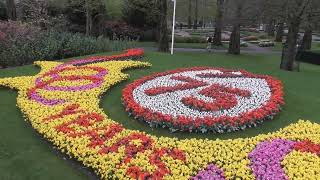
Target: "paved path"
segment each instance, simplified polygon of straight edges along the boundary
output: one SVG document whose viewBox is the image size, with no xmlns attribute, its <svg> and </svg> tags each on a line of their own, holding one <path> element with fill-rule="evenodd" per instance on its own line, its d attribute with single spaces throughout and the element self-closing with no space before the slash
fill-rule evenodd
<svg viewBox="0 0 320 180">
<path fill-rule="evenodd" d="M 281 52 L 279 51 L 274 51 L 270 49 L 266 48 L 262 48 L 257 46 L 253 46 L 251 47 L 243 48 L 241 49 L 241 53 L 254 54 L 281 54 Z M 202 49 L 186 48 L 175 48 L 173 49 L 177 52 L 200 52 L 209 53 L 206 49 Z M 229 50 L 225 49 L 215 49 L 210 53 L 214 53 L 216 52 L 221 53 L 225 53 Z M 158 49 L 154 47 L 140 47 L 148 51 L 155 51 Z"/>
</svg>

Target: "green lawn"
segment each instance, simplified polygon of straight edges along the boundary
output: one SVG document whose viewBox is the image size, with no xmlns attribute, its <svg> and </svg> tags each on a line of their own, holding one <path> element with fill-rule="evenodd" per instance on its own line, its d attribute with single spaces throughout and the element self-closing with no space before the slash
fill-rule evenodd
<svg viewBox="0 0 320 180">
<path fill-rule="evenodd" d="M 319 109 L 320 99 L 320 85 L 319 80 L 320 66 L 316 66 L 307 64 L 301 64 L 301 72 L 287 72 L 279 70 L 279 56 L 262 54 L 256 55 L 244 55 L 236 56 L 223 54 L 195 53 L 186 52 L 173 55 L 150 52 L 146 52 L 146 60 L 154 65 L 150 68 L 125 71 L 131 75 L 130 79 L 112 88 L 102 97 L 101 106 L 110 117 L 130 129 L 138 129 L 154 135 L 163 136 L 185 138 L 207 138 L 214 139 L 218 138 L 222 139 L 244 137 L 251 137 L 263 133 L 272 132 L 295 122 L 299 119 L 306 119 L 320 123 L 320 113 Z M 274 120 L 267 122 L 256 128 L 244 131 L 220 135 L 210 134 L 169 133 L 167 129 L 151 129 L 145 124 L 128 117 L 121 103 L 121 91 L 126 85 L 134 80 L 154 72 L 159 72 L 173 69 L 181 67 L 192 67 L 194 66 L 206 66 L 232 68 L 242 68 L 255 73 L 266 74 L 274 76 L 282 80 L 285 87 L 286 99 L 286 104 L 283 110 Z M 20 111 L 16 106 L 16 92 L 5 88 L 0 88 L 0 105 L 1 109 L 0 114 L 0 180 L 10 179 L 51 180 L 61 179 L 74 180 L 88 179 L 87 175 L 59 157 L 54 152 L 45 141 L 41 140 L 27 122 L 25 122 Z M 0 70 L 0 77 L 18 76 L 25 75 L 34 75 L 40 70 L 32 65 L 22 67 Z"/>
</svg>

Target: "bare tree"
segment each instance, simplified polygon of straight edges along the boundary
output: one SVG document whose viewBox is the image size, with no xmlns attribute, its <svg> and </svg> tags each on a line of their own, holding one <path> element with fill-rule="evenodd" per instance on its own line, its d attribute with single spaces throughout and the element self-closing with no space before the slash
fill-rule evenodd
<svg viewBox="0 0 320 180">
<path fill-rule="evenodd" d="M 8 19 L 12 20 L 16 20 L 17 18 L 16 8 L 15 1 L 13 0 L 6 0 L 7 12 Z"/>
<path fill-rule="evenodd" d="M 198 25 L 198 0 L 195 0 L 195 16 L 194 14 L 195 18 L 194 16 L 195 20 L 194 18 L 194 24 L 193 29 L 197 29 Z"/>
<path fill-rule="evenodd" d="M 217 9 L 216 22 L 214 36 L 213 45 L 220 46 L 222 45 L 222 34 L 223 22 L 224 6 L 224 0 L 217 0 Z"/>
<path fill-rule="evenodd" d="M 320 2 L 317 2 L 313 1 L 312 5 L 308 7 L 308 8 L 306 11 L 306 15 L 304 21 L 303 19 L 304 34 L 301 44 L 299 51 L 311 50 L 312 42 L 312 36 L 313 30 L 316 26 L 317 23 L 319 19 L 317 19 L 320 15 Z"/>
<path fill-rule="evenodd" d="M 92 35 L 93 17 L 92 8 L 90 3 L 89 1 L 85 1 L 85 5 L 86 17 L 86 35 L 88 36 Z"/>
<path fill-rule="evenodd" d="M 226 26 L 230 26 L 231 25 L 232 27 L 229 46 L 228 53 L 233 54 L 240 54 L 240 30 L 241 26 L 256 24 L 257 22 L 258 13 L 260 13 L 257 9 L 257 3 L 256 1 L 244 0 L 239 1 L 237 0 L 225 0 L 224 4 L 225 8 L 224 18 L 224 22 Z"/>
<path fill-rule="evenodd" d="M 275 43 L 276 42 L 281 42 L 283 41 L 284 29 L 284 22 L 280 21 L 277 26 L 276 33 Z"/>
<path fill-rule="evenodd" d="M 237 1 L 234 2 L 235 7 L 235 11 L 233 21 L 232 33 L 231 34 L 229 46 L 228 53 L 231 54 L 240 54 L 240 28 L 241 22 L 240 24 L 242 12 L 243 6 L 243 2 Z"/>
<path fill-rule="evenodd" d="M 163 52 L 168 52 L 169 50 L 168 30 L 167 23 L 167 0 L 158 0 L 160 13 L 159 18 L 159 38 L 158 47 L 158 51 Z"/>
<path fill-rule="evenodd" d="M 266 31 L 268 35 L 272 37 L 276 34 L 276 41 L 278 42 L 282 42 L 284 28 L 284 24 L 286 17 L 286 11 L 283 10 L 286 9 L 286 0 L 260 0 L 258 6 L 259 4 L 260 15 L 261 13 L 261 19 L 260 21 L 267 24 Z"/>
<path fill-rule="evenodd" d="M 269 18 L 266 30 L 268 35 L 269 36 L 274 37 L 275 33 L 275 19 L 271 18 Z"/>
<path fill-rule="evenodd" d="M 192 0 L 188 0 L 188 29 L 191 29 L 192 27 L 192 19 L 191 15 L 192 11 Z"/>
<path fill-rule="evenodd" d="M 104 11 L 105 10 L 104 3 L 101 1 L 103 0 L 84 0 L 84 4 L 86 17 L 86 35 L 89 36 L 101 33 L 101 24 L 103 23 Z"/>
<path fill-rule="evenodd" d="M 301 22 L 306 11 L 311 4 L 313 0 L 287 0 L 287 5 L 286 9 L 287 13 L 287 22 L 289 29 L 287 37 L 287 40 L 283 50 L 281 62 L 280 67 L 281 69 L 289 71 L 298 71 L 299 69 L 298 63 L 296 63 L 297 43 L 299 30 L 300 28 Z"/>
<path fill-rule="evenodd" d="M 313 30 L 312 25 L 310 14 L 308 14 L 308 18 L 306 19 L 308 19 L 306 24 L 305 27 L 304 35 L 300 46 L 300 51 L 311 50 L 312 42 L 312 34 Z"/>
<path fill-rule="evenodd" d="M 277 17 L 276 18 L 278 22 L 276 30 L 276 36 L 275 41 L 277 42 L 281 42 L 283 41 L 284 31 L 284 23 L 286 20 L 286 11 L 283 11 L 287 5 L 287 2 L 282 0 L 283 1 L 279 0 L 281 1 L 277 1 L 278 5 Z"/>
</svg>

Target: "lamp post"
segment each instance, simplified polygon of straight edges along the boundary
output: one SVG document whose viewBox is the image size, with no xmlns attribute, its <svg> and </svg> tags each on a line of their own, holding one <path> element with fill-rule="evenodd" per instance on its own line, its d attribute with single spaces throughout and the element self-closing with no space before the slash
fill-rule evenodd
<svg viewBox="0 0 320 180">
<path fill-rule="evenodd" d="M 176 9 L 176 0 L 172 0 L 174 3 L 173 19 L 172 34 L 171 50 L 171 55 L 173 55 L 174 51 L 174 41 L 175 27 L 175 23 Z"/>
</svg>

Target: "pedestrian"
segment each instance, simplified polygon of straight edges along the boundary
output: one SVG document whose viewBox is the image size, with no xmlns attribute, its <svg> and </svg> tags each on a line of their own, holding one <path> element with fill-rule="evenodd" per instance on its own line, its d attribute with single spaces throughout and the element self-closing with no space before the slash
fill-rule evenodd
<svg viewBox="0 0 320 180">
<path fill-rule="evenodd" d="M 207 41 L 206 39 L 207 44 L 207 48 L 206 48 L 208 52 L 209 50 L 209 53 L 212 49 L 212 46 L 213 38 L 214 37 L 211 36 L 207 37 Z"/>
</svg>

